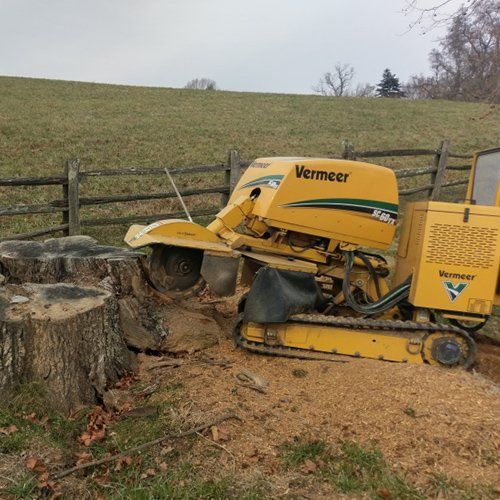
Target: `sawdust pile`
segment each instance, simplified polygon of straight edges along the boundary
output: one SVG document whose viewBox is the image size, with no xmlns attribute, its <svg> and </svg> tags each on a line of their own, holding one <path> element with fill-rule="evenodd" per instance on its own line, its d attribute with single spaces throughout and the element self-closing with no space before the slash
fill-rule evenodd
<svg viewBox="0 0 500 500">
<path fill-rule="evenodd" d="M 203 356 L 226 363 L 209 365 L 188 361 L 176 367 L 166 367 L 160 374 L 167 383 L 182 383 L 184 399 L 190 402 L 190 420 L 205 421 L 208 414 L 217 414 L 234 408 L 244 418 L 244 424 L 226 423 L 220 431 L 228 436 L 224 446 L 226 452 L 216 459 L 207 458 L 205 440 L 198 440 L 193 451 L 192 463 L 203 465 L 208 477 L 222 467 L 244 474 L 261 475 L 286 490 L 288 481 L 278 466 L 278 446 L 298 436 L 334 443 L 344 440 L 375 444 L 384 454 L 390 464 L 401 471 L 415 484 L 425 484 L 432 475 L 440 474 L 474 483 L 498 484 L 498 466 L 487 457 L 497 456 L 500 448 L 500 388 L 489 379 L 477 373 L 426 366 L 409 365 L 343 357 L 344 363 L 297 360 L 257 355 L 235 348 L 230 336 L 234 321 L 234 300 L 210 306 L 223 331 L 218 344 L 203 351 Z M 267 381 L 267 392 L 263 393 L 241 385 L 235 377 L 246 369 Z M 158 357 L 142 356 L 142 378 L 153 377 L 147 366 L 157 361 Z"/>
</svg>

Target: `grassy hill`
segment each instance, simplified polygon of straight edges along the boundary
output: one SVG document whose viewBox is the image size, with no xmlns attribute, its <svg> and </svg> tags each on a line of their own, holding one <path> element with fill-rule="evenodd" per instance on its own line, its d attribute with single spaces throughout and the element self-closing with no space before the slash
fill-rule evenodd
<svg viewBox="0 0 500 500">
<path fill-rule="evenodd" d="M 450 138 L 454 152 L 466 153 L 498 144 L 500 135 L 499 113 L 485 105 L 442 101 L 415 101 L 390 99 L 329 98 L 318 96 L 265 94 L 136 87 L 5 77 L 0 77 L 0 176 L 59 173 L 66 158 L 77 157 L 81 159 L 83 169 L 129 166 L 189 165 L 223 161 L 229 148 L 239 149 L 244 160 L 267 155 L 331 155 L 340 152 L 342 139 L 347 138 L 359 149 L 437 147 L 441 139 Z M 112 191 L 123 193 L 165 189 L 167 184 L 155 179 L 124 177 L 112 182 L 93 181 L 82 187 L 83 196 Z M 0 205 L 41 202 L 60 197 L 60 187 L 0 189 Z M 166 211 L 176 202 L 162 201 L 139 204 L 117 204 L 86 210 L 86 214 L 127 214 Z M 33 217 L 0 218 L 5 234 L 40 227 L 59 222 L 59 217 L 38 215 Z M 110 231 L 88 230 L 92 234 L 111 242 L 119 241 L 126 227 L 118 227 Z M 414 160 L 383 160 L 384 164 L 407 166 L 427 163 L 430 158 L 421 158 L 418 163 Z M 203 179 L 186 177 L 180 181 L 181 185 L 199 184 Z"/>
<path fill-rule="evenodd" d="M 178 89 L 134 87 L 18 78 L 0 77 L 0 166 L 2 174 L 22 174 L 28 172 L 57 172 L 62 162 L 70 156 L 79 156 L 84 165 L 103 166 L 173 164 L 186 164 L 221 160 L 228 148 L 237 148 L 245 158 L 267 155 L 326 155 L 339 151 L 341 140 L 347 137 L 360 149 L 394 147 L 430 147 L 446 136 L 450 139 L 456 152 L 467 152 L 497 144 L 500 136 L 499 112 L 480 118 L 489 111 L 487 105 L 441 101 L 414 101 L 390 99 L 327 98 L 318 96 L 215 92 Z"/>
</svg>

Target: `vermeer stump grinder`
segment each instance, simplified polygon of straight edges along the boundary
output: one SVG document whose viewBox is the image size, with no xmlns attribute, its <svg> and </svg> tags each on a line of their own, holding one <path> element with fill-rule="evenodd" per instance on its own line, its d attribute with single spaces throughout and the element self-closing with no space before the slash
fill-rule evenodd
<svg viewBox="0 0 500 500">
<path fill-rule="evenodd" d="M 133 248 L 150 247 L 149 276 L 152 287 L 170 297 L 181 298 L 199 292 L 207 283 L 214 294 L 226 296 L 234 293 L 238 277 L 251 288 L 239 305 L 240 316 L 235 329 L 235 341 L 241 346 L 255 352 L 304 358 L 326 357 L 338 354 L 410 363 L 469 367 L 475 358 L 475 344 L 470 333 L 485 324 L 494 306 L 500 304 L 499 268 L 500 254 L 500 149 L 478 153 L 474 159 L 466 203 L 423 201 L 407 204 L 401 228 L 394 269 L 385 258 L 371 249 L 387 250 L 395 237 L 398 212 L 398 188 L 394 170 L 358 161 L 304 158 L 263 158 L 255 160 L 241 177 L 227 204 L 207 227 L 185 220 L 176 219 L 159 221 L 147 226 L 133 225 L 124 239 Z"/>
</svg>

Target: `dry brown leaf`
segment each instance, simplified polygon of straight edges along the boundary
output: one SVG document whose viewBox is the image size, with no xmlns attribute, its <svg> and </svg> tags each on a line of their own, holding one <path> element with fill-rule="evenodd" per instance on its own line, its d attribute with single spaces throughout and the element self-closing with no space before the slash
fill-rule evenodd
<svg viewBox="0 0 500 500">
<path fill-rule="evenodd" d="M 310 474 L 314 473 L 317 469 L 317 465 L 311 460 L 310 459 L 306 459 L 300 468 L 301 472 L 305 473 L 306 474 Z"/>
<path fill-rule="evenodd" d="M 13 424 L 7 427 L 1 428 L 0 429 L 0 434 L 3 434 L 8 436 L 18 431 L 18 429 L 16 425 Z"/>
<path fill-rule="evenodd" d="M 26 460 L 26 467 L 30 470 L 34 470 L 35 465 L 36 467 L 37 459 L 33 457 L 31 457 Z"/>
<path fill-rule="evenodd" d="M 164 472 L 168 470 L 168 466 L 165 462 L 161 462 L 158 466 L 159 469 Z"/>
<path fill-rule="evenodd" d="M 218 428 L 218 437 L 219 441 L 229 441 L 230 437 L 230 436 L 229 432 L 225 429 L 221 428 Z"/>
<path fill-rule="evenodd" d="M 92 460 L 93 458 L 92 454 L 88 452 L 81 452 L 75 454 L 76 461 L 76 465 L 80 465 L 81 464 L 86 463 Z"/>
<path fill-rule="evenodd" d="M 141 479 L 145 479 L 150 477 L 154 477 L 156 474 L 156 470 L 153 468 L 147 468 L 140 476 Z"/>
<path fill-rule="evenodd" d="M 49 419 L 48 415 L 46 415 L 39 419 L 39 425 L 44 426 L 48 423 Z"/>
<path fill-rule="evenodd" d="M 377 490 L 377 493 L 381 498 L 389 500 L 392 498 L 390 491 L 385 488 L 384 488 Z"/>
<path fill-rule="evenodd" d="M 132 459 L 130 456 L 126 456 L 124 457 L 119 457 L 115 462 L 115 466 L 114 470 L 118 472 L 119 471 L 123 468 L 124 465 L 129 465 L 132 463 Z"/>
<path fill-rule="evenodd" d="M 94 476 L 93 479 L 97 484 L 102 485 L 109 483 L 109 476 L 107 475 L 102 475 L 98 476 Z"/>
<path fill-rule="evenodd" d="M 95 407 L 93 411 L 88 416 L 88 422 L 86 431 L 81 434 L 78 439 L 79 442 L 88 447 L 93 443 L 104 440 L 106 433 L 107 425 L 113 420 L 113 415 L 104 411 L 102 407 Z"/>
<path fill-rule="evenodd" d="M 25 464 L 28 469 L 34 472 L 41 474 L 46 473 L 47 469 L 43 462 L 35 457 L 31 457 L 27 459 Z"/>
</svg>

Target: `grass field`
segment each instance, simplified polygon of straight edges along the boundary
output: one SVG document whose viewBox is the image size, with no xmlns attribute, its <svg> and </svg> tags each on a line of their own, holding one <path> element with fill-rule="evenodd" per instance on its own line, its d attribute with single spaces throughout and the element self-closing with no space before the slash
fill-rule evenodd
<svg viewBox="0 0 500 500">
<path fill-rule="evenodd" d="M 0 77 L 0 176 L 60 173 L 66 160 L 71 157 L 80 157 L 83 169 L 129 166 L 192 165 L 225 161 L 227 149 L 238 149 L 245 160 L 268 155 L 332 155 L 340 153 L 342 140 L 348 137 L 358 149 L 437 147 L 441 139 L 450 138 L 454 152 L 466 153 L 497 144 L 500 136 L 499 113 L 482 104 L 384 99 L 327 98 L 318 96 L 213 92 L 178 89 L 133 87 L 20 78 Z M 142 177 L 124 177 L 92 180 L 82 187 L 82 196 L 98 194 L 142 192 L 170 190 L 166 179 Z M 163 212 L 180 209 L 172 200 L 111 205 L 85 210 L 83 215 L 125 215 Z M 60 187 L 0 189 L 0 205 L 41 202 L 61 197 Z M 60 216 L 36 216 L 0 218 L 3 235 L 59 223 Z M 126 228 L 122 226 L 108 230 L 88 228 L 87 232 L 109 243 L 118 243 Z M 381 161 L 390 166 L 413 166 L 429 164 L 430 157 Z M 208 181 L 202 176 L 184 176 L 179 182 L 181 186 L 199 185 Z M 217 201 L 218 195 L 196 199 L 190 198 L 188 205 L 195 207 L 202 203 Z"/>
</svg>

